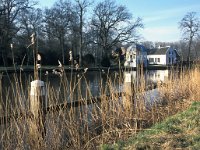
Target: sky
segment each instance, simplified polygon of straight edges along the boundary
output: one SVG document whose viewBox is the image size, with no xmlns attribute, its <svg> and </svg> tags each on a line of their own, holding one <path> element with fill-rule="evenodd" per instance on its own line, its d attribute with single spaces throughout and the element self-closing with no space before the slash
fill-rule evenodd
<svg viewBox="0 0 200 150">
<path fill-rule="evenodd" d="M 200 0 L 116 0 L 116 3 L 122 5 L 120 4 L 125 5 L 134 18 L 140 17 L 143 20 L 144 28 L 140 30 L 140 33 L 142 37 L 141 41 L 166 42 L 172 42 L 179 41 L 181 38 L 181 32 L 179 28 L 179 23 L 184 16 L 185 16 L 187 12 L 197 12 L 197 13 L 200 18 Z M 50 7 L 57 1 L 55 0 L 39 0 L 40 5 L 43 7 Z M 93 0 L 97 2 L 102 0 Z"/>
</svg>

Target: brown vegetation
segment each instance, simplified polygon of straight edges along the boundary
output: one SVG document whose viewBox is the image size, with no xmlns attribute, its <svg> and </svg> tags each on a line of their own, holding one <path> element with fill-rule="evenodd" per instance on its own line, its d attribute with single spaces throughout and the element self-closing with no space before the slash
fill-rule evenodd
<svg viewBox="0 0 200 150">
<path fill-rule="evenodd" d="M 14 118 L 8 123 L 1 124 L 0 137 L 0 149 L 80 149 L 95 149 L 99 147 L 99 145 L 106 143 L 113 143 L 118 140 L 125 139 L 135 134 L 139 131 L 165 119 L 165 118 L 185 109 L 190 105 L 191 101 L 195 101 L 199 100 L 200 94 L 199 92 L 200 88 L 200 71 L 198 67 L 190 70 L 181 70 L 178 74 L 170 76 L 168 81 L 164 84 L 158 84 L 157 89 L 161 96 L 161 99 L 153 100 L 153 103 L 145 101 L 145 88 L 145 80 L 141 78 L 140 86 L 136 86 L 130 85 L 132 93 L 131 94 L 126 91 L 121 94 L 116 94 L 115 84 L 120 84 L 123 78 L 120 72 L 119 75 L 119 80 L 117 77 L 114 84 L 112 79 L 107 79 L 106 86 L 102 86 L 102 83 L 98 83 L 101 88 L 101 94 L 100 101 L 90 105 L 82 101 L 78 107 L 71 107 L 67 109 L 61 109 L 56 112 L 50 112 L 46 114 L 45 129 L 46 127 L 46 136 L 42 137 L 41 133 L 32 125 L 33 119 L 25 115 L 24 117 Z M 9 115 L 13 112 L 25 112 L 28 105 L 29 96 L 27 95 L 28 86 L 23 90 L 23 85 L 18 84 L 15 88 L 7 89 L 7 93 L 2 93 L 2 88 L 0 92 L 2 98 L 6 98 L 6 108 L 10 105 L 12 109 L 5 109 L 2 113 Z M 80 83 L 78 78 L 77 84 L 71 84 L 65 76 L 61 80 L 61 88 L 62 92 L 60 93 L 55 89 L 51 87 L 48 88 L 48 100 L 50 105 L 57 104 L 68 96 L 64 94 L 64 97 L 58 94 L 64 93 L 69 89 L 72 99 L 75 89 L 79 89 L 78 99 L 83 99 L 80 89 Z M 90 90 L 89 83 L 87 84 L 85 96 L 88 99 L 92 96 Z M 11 105 L 11 100 L 14 99 L 14 104 Z M 17 91 L 9 92 L 14 89 Z M 21 102 L 25 100 L 26 104 Z M 68 88 L 70 84 L 72 88 Z M 106 95 L 110 92 L 109 96 Z"/>
</svg>

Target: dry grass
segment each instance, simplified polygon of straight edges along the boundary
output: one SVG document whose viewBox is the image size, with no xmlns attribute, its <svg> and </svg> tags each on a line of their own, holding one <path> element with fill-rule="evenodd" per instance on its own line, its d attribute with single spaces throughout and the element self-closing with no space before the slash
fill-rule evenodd
<svg viewBox="0 0 200 150">
<path fill-rule="evenodd" d="M 10 123 L 5 123 L 0 126 L 0 149 L 97 149 L 101 144 L 108 143 L 113 143 L 121 139 L 126 139 L 135 134 L 139 131 L 165 119 L 165 118 L 185 109 L 190 105 L 191 101 L 199 100 L 200 92 L 200 71 L 197 67 L 191 70 L 183 70 L 179 72 L 179 75 L 172 75 L 166 83 L 158 85 L 157 90 L 163 98 L 161 99 L 154 99 L 155 102 L 148 102 L 144 99 L 147 97 L 145 90 L 145 81 L 142 76 L 137 86 L 132 84 L 127 86 L 127 90 L 122 95 L 116 94 L 116 88 L 123 80 L 122 72 L 119 72 L 115 79 L 107 78 L 105 86 L 103 80 L 99 84 L 101 96 L 99 99 L 101 101 L 90 105 L 83 101 L 78 107 L 72 107 L 54 112 L 49 112 L 46 116 L 45 124 L 46 136 L 42 138 L 42 134 L 38 130 L 33 119 L 26 115 L 17 119 L 12 119 Z M 4 91 L 0 87 L 1 104 L 5 109 L 1 111 L 7 115 L 11 114 L 16 111 L 25 114 L 29 105 L 29 92 L 30 88 L 28 84 L 31 79 L 27 80 L 27 84 L 23 85 L 21 84 L 20 79 L 16 78 L 17 84 L 11 84 L 11 87 Z M 48 98 L 49 104 L 57 104 L 62 101 L 66 102 L 66 97 L 70 97 L 71 102 L 75 97 L 82 100 L 84 96 L 89 100 L 92 96 L 90 89 L 92 85 L 87 82 L 84 93 L 82 90 L 80 80 L 86 80 L 84 74 L 72 82 L 65 74 L 61 77 L 60 88 L 55 90 L 53 87 L 48 87 Z M 74 95 L 75 91 L 78 95 Z M 111 95 L 107 96 L 108 92 Z"/>
<path fill-rule="evenodd" d="M 200 147 L 200 134 L 199 136 L 200 130 L 200 120 L 199 116 L 200 108 L 200 102 L 193 102 L 191 107 L 185 111 L 172 116 L 167 118 L 166 120 L 161 123 L 158 123 L 152 127 L 143 131 L 132 137 L 128 140 L 120 143 L 119 142 L 115 144 L 111 145 L 104 145 L 103 144 L 102 149 L 128 149 L 132 150 L 143 149 L 199 149 Z"/>
</svg>

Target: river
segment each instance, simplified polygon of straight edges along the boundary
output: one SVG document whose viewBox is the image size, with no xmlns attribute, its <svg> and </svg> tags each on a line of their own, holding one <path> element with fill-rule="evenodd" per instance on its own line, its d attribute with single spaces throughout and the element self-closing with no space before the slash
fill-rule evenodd
<svg viewBox="0 0 200 150">
<path fill-rule="evenodd" d="M 66 72 L 62 77 L 58 74 L 52 72 L 47 74 L 43 73 L 40 74 L 40 79 L 46 83 L 47 95 L 48 99 L 48 105 L 53 105 L 65 102 L 74 101 L 80 99 L 87 99 L 90 97 L 94 97 L 99 96 L 103 94 L 109 94 L 115 92 L 122 92 L 125 81 L 121 80 L 128 75 L 131 77 L 131 81 L 138 85 L 139 78 L 143 78 L 145 82 L 145 87 L 153 83 L 160 82 L 164 82 L 168 80 L 170 72 L 169 70 L 147 70 L 143 72 L 140 76 L 137 71 L 121 71 L 123 72 L 115 71 L 109 71 L 99 70 L 101 71 Z M 16 74 L 12 73 L 6 74 L 7 73 L 0 74 L 0 94 L 1 98 L 0 105 L 0 112 L 4 111 L 10 107 L 13 109 L 20 106 L 26 107 L 28 104 L 28 100 L 30 89 L 30 84 L 33 79 L 33 74 L 24 72 L 21 74 Z"/>
</svg>

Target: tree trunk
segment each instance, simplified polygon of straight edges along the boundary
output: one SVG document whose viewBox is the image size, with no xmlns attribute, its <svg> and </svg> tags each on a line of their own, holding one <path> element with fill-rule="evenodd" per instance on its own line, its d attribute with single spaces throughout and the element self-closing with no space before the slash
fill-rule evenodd
<svg viewBox="0 0 200 150">
<path fill-rule="evenodd" d="M 80 30 L 79 28 L 80 32 L 80 48 L 79 61 L 79 65 L 82 66 L 82 50 L 83 38 L 83 34 L 82 30 L 83 26 L 83 10 L 81 6 L 80 15 Z"/>
<path fill-rule="evenodd" d="M 64 51 L 64 37 L 62 36 L 61 35 L 59 39 L 61 51 L 62 56 L 62 60 L 63 66 L 65 64 L 65 60 Z"/>
<path fill-rule="evenodd" d="M 8 47 L 9 47 L 7 43 L 7 40 L 3 40 L 2 46 L 3 44 L 2 49 L 2 53 L 1 51 L 2 55 L 2 58 L 1 59 L 3 60 L 3 64 L 4 66 L 8 66 L 8 61 L 7 57 L 8 53 Z"/>
<path fill-rule="evenodd" d="M 189 65 L 190 62 L 190 56 L 191 50 L 192 38 L 190 37 L 188 50 L 187 61 Z"/>
<path fill-rule="evenodd" d="M 65 64 L 65 60 L 64 47 L 64 39 L 62 37 L 62 45 L 61 43 L 62 54 L 63 66 Z"/>
<path fill-rule="evenodd" d="M 2 57 L 4 66 L 8 66 L 7 53 L 5 49 L 3 47 L 2 52 Z"/>
</svg>

